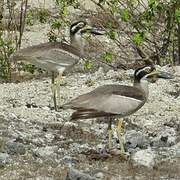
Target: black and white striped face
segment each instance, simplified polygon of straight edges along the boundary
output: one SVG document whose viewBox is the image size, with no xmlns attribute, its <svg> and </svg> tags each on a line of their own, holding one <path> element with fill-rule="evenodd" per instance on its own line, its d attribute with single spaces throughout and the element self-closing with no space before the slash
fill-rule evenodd
<svg viewBox="0 0 180 180">
<path fill-rule="evenodd" d="M 106 33 L 103 29 L 97 28 L 98 27 L 88 25 L 85 21 L 80 21 L 73 23 L 70 27 L 70 34 L 72 35 L 79 34 L 90 33 L 96 35 L 104 35 Z"/>
<path fill-rule="evenodd" d="M 153 75 L 152 73 L 157 71 L 156 70 L 154 66 L 145 66 L 140 68 L 139 68 L 135 70 L 134 76 L 135 80 L 139 81 L 143 78 L 144 79 L 150 77 L 152 76 L 150 75 L 154 76 Z"/>
<path fill-rule="evenodd" d="M 70 27 L 70 34 L 75 34 L 81 31 L 87 24 L 85 21 L 80 21 L 73 23 Z"/>
</svg>

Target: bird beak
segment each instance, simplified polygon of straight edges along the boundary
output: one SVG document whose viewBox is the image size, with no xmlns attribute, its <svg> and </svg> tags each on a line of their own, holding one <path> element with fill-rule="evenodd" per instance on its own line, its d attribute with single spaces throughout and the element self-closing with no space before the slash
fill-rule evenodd
<svg viewBox="0 0 180 180">
<path fill-rule="evenodd" d="M 107 34 L 105 33 L 107 32 L 102 29 L 96 27 L 92 27 L 90 33 L 96 35 L 102 35 Z"/>
<path fill-rule="evenodd" d="M 156 78 L 154 77 L 158 78 L 169 79 L 173 79 L 174 77 L 172 74 L 162 71 L 155 70 L 153 71 L 147 75 L 147 78 Z"/>
<path fill-rule="evenodd" d="M 107 32 L 105 31 L 104 30 L 99 28 L 86 25 L 81 31 L 81 33 L 87 33 L 88 32 L 95 35 L 103 35 Z"/>
<path fill-rule="evenodd" d="M 158 72 L 158 76 L 157 74 L 158 78 L 169 79 L 173 79 L 174 78 L 173 74 L 167 72 L 161 71 L 156 71 Z"/>
</svg>

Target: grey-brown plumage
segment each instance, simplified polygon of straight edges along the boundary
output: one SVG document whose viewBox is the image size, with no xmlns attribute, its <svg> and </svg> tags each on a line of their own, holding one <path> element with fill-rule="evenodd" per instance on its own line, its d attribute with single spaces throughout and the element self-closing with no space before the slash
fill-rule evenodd
<svg viewBox="0 0 180 180">
<path fill-rule="evenodd" d="M 132 87 L 134 86 L 115 85 L 111 84 L 113 85 L 106 85 L 99 87 L 92 91 L 86 94 L 80 96 L 68 103 L 63 106 L 65 108 L 70 108 L 76 110 L 72 115 L 72 119 L 84 119 L 98 117 L 116 116 L 123 117 L 132 114 L 143 106 L 147 99 L 147 98 L 146 94 L 142 88 Z"/>
<path fill-rule="evenodd" d="M 88 93 L 80 96 L 71 101 L 63 106 L 65 108 L 70 108 L 76 110 L 72 115 L 72 119 L 77 119 L 81 118 L 85 119 L 95 117 L 102 117 L 113 116 L 123 117 L 131 114 L 135 112 L 142 107 L 145 103 L 148 97 L 148 78 L 151 77 L 153 70 L 154 72 L 154 67 L 149 66 L 145 67 L 139 68 L 135 71 L 134 76 L 134 85 L 132 86 L 120 85 L 113 85 L 115 84 L 101 86 L 97 88 L 91 92 Z"/>
<path fill-rule="evenodd" d="M 70 68 L 75 65 L 84 54 L 84 44 L 85 44 L 84 40 L 81 36 L 85 33 L 91 33 L 97 35 L 103 35 L 105 32 L 101 30 L 96 29 L 98 28 L 88 26 L 86 22 L 82 21 L 79 21 L 74 23 L 70 26 L 70 36 L 71 44 L 67 44 L 62 42 L 54 42 L 44 43 L 37 45 L 31 46 L 20 50 L 11 55 L 10 60 L 13 61 L 26 61 L 38 67 L 48 71 L 52 72 L 52 84 L 54 84 L 53 88 L 52 86 L 54 105 L 56 111 L 57 109 L 56 96 L 56 92 L 60 98 L 59 92 L 60 80 L 62 75 L 64 71 Z M 59 77 L 56 83 L 54 78 L 55 76 L 55 72 Z"/>
<path fill-rule="evenodd" d="M 70 108 L 75 110 L 70 119 L 84 119 L 100 117 L 108 117 L 109 121 L 108 120 L 109 144 L 109 149 L 113 148 L 112 147 L 112 132 L 111 125 L 112 119 L 117 117 L 122 118 L 129 115 L 133 114 L 143 106 L 147 100 L 148 96 L 148 82 L 152 77 L 157 76 L 165 78 L 169 78 L 162 72 L 157 72 L 153 66 L 146 66 L 136 69 L 134 76 L 134 86 L 116 85 L 113 84 L 109 85 L 105 85 L 101 86 L 90 92 L 79 96 L 63 106 L 63 108 Z M 122 155 L 125 152 L 121 135 L 122 135 L 122 121 L 119 120 L 117 128 L 117 134 L 119 141 L 121 149 Z"/>
<path fill-rule="evenodd" d="M 81 36 L 85 33 L 91 33 L 97 35 L 102 35 L 105 33 L 104 32 L 88 25 L 87 24 L 86 22 L 82 21 L 77 21 L 70 26 L 70 39 L 71 43 L 67 44 L 62 42 L 53 42 L 43 43 L 18 50 L 18 51 L 11 55 L 10 60 L 13 61 L 26 61 L 37 66 L 38 67 L 46 70 L 51 72 L 55 72 L 59 74 L 62 74 L 64 70 L 71 67 L 77 63 L 80 58 L 84 55 L 84 50 L 85 40 Z"/>
<path fill-rule="evenodd" d="M 70 68 L 77 63 L 81 55 L 80 51 L 76 48 L 71 45 L 61 42 L 47 42 L 49 43 L 44 43 L 37 45 L 31 46 L 18 51 L 13 56 L 13 60 L 16 61 L 26 61 L 31 63 L 35 65 L 40 68 L 45 69 L 51 72 L 59 72 L 64 71 L 64 69 Z"/>
</svg>

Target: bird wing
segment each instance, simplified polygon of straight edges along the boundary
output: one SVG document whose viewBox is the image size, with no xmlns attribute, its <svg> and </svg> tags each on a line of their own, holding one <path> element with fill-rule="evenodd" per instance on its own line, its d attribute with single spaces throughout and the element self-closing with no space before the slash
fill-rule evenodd
<svg viewBox="0 0 180 180">
<path fill-rule="evenodd" d="M 124 116 L 132 113 L 139 109 L 145 102 L 145 97 L 144 97 L 142 92 L 137 88 L 129 86 L 115 85 L 107 85 L 100 87 L 89 93 L 80 96 L 68 103 L 63 106 L 66 108 L 71 108 L 77 110 L 77 112 L 90 114 L 100 112 L 104 115 L 105 114 L 109 114 L 120 115 Z M 129 93 L 134 93 L 134 95 L 133 95 Z"/>
<path fill-rule="evenodd" d="M 11 59 L 23 61 L 27 61 L 41 68 L 54 71 L 56 69 L 63 67 L 71 66 L 77 63 L 80 57 L 80 54 L 78 50 L 72 46 L 68 44 L 60 42 L 51 42 L 47 43 L 44 43 L 37 45 L 32 46 L 22 49 L 18 51 L 12 55 Z"/>
</svg>

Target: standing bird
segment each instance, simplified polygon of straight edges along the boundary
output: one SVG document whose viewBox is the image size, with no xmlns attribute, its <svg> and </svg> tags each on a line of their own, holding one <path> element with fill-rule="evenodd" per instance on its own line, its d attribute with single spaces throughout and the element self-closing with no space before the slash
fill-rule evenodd
<svg viewBox="0 0 180 180">
<path fill-rule="evenodd" d="M 101 30 L 94 27 L 88 26 L 86 22 L 84 21 L 80 21 L 73 23 L 70 27 L 70 39 L 71 43 L 67 44 L 63 42 L 52 42 L 44 43 L 37 45 L 31 46 L 20 50 L 11 55 L 10 60 L 17 61 L 26 61 L 38 67 L 48 71 L 52 72 L 52 91 L 53 93 L 54 107 L 56 111 L 57 109 L 56 94 L 56 91 L 59 99 L 60 99 L 60 93 L 59 88 L 62 77 L 63 72 L 78 63 L 79 59 L 83 57 L 84 53 L 84 51 L 85 39 L 81 37 L 85 33 L 89 33 L 97 35 L 103 35 L 105 32 Z M 55 76 L 57 76 L 57 80 L 55 80 Z"/>
<path fill-rule="evenodd" d="M 93 118 L 100 117 L 107 117 L 109 121 L 108 120 L 109 143 L 109 148 L 112 149 L 112 133 L 111 124 L 113 119 L 117 118 L 123 118 L 134 113 L 138 110 L 144 105 L 147 100 L 148 96 L 148 81 L 152 80 L 155 77 L 168 78 L 172 78 L 169 76 L 166 77 L 166 74 L 163 72 L 157 72 L 153 66 L 145 66 L 135 70 L 134 77 L 134 85 L 130 86 L 113 84 L 109 85 L 103 85 L 88 93 L 80 96 L 63 105 L 63 109 L 74 109 L 75 111 L 71 117 L 72 120 Z M 122 123 L 122 119 L 118 123 L 117 129 L 117 133 L 122 153 L 125 153 L 124 148 L 121 136 Z"/>
</svg>

